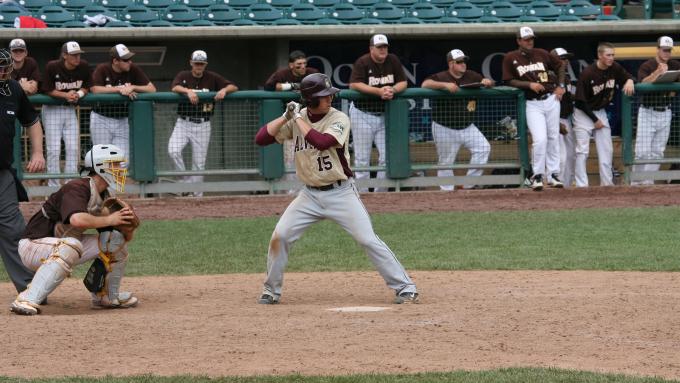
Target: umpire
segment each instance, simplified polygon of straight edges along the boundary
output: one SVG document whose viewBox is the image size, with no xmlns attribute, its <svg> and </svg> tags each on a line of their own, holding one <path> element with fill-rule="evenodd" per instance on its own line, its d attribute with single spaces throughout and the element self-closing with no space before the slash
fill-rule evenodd
<svg viewBox="0 0 680 383">
<path fill-rule="evenodd" d="M 8 274 L 18 292 L 25 290 L 33 277 L 33 273 L 24 266 L 18 254 L 18 242 L 22 235 L 25 227 L 25 221 L 19 209 L 19 201 L 28 201 L 27 193 L 16 176 L 16 172 L 12 167 L 14 149 L 13 144 L 15 133 L 15 123 L 17 119 L 28 130 L 31 143 L 31 157 L 26 169 L 30 172 L 44 171 L 45 165 L 45 160 L 43 156 L 43 134 L 39 116 L 28 99 L 24 91 L 17 81 L 10 79 L 13 66 L 12 57 L 8 49 L 0 49 L 0 110 L 6 111 L 0 122 L 0 254 Z"/>
</svg>

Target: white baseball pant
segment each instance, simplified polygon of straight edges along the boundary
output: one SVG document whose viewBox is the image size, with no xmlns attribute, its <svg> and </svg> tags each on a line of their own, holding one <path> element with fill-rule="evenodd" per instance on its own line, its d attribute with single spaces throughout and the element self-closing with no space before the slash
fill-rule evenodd
<svg viewBox="0 0 680 383">
<path fill-rule="evenodd" d="M 79 125 L 74 106 L 48 105 L 42 106 L 42 117 L 44 125 L 47 157 L 47 173 L 60 174 L 60 164 L 61 142 L 63 138 L 65 149 L 65 160 L 64 173 L 77 173 L 77 169 L 79 156 Z M 59 179 L 48 179 L 48 186 L 59 187 L 61 184 Z"/>
<path fill-rule="evenodd" d="M 285 140 L 283 144 L 283 149 L 284 167 L 287 169 L 294 169 L 295 167 L 294 146 L 294 142 L 291 138 L 290 140 Z M 282 180 L 291 181 L 296 181 L 299 179 L 295 173 L 285 173 Z M 288 194 L 294 194 L 298 192 L 299 188 L 292 188 L 288 190 Z"/>
<path fill-rule="evenodd" d="M 183 159 L 182 152 L 187 144 L 191 142 L 192 160 L 192 170 L 204 170 L 207 155 L 211 132 L 211 125 L 209 121 L 198 123 L 188 121 L 182 118 L 178 118 L 175 126 L 168 143 L 168 153 L 178 171 L 185 171 L 186 169 Z M 202 183 L 204 178 L 201 174 L 192 176 L 185 176 L 182 182 L 193 183 Z M 193 195 L 197 197 L 201 197 L 203 192 L 194 192 Z"/>
<path fill-rule="evenodd" d="M 669 137 L 672 114 L 671 108 L 664 111 L 659 111 L 641 106 L 638 111 L 636 142 L 635 145 L 635 160 L 644 159 L 650 160 L 655 159 L 663 159 L 666 146 Z M 654 172 L 659 170 L 660 164 L 633 165 L 633 172 Z M 649 185 L 654 184 L 654 180 L 646 180 L 644 181 L 634 182 L 634 184 L 640 184 Z"/>
<path fill-rule="evenodd" d="M 129 124 L 128 117 L 118 118 L 113 118 L 104 116 L 95 112 L 91 112 L 90 119 L 90 128 L 92 144 L 94 145 L 101 144 L 112 144 L 117 146 L 123 150 L 128 159 L 130 158 L 129 145 Z"/>
<path fill-rule="evenodd" d="M 613 147 L 611 135 L 611 130 L 605 109 L 602 109 L 593 111 L 596 117 L 603 122 L 605 126 L 600 129 L 594 129 L 594 123 L 584 112 L 576 107 L 573 116 L 573 125 L 576 139 L 575 156 L 575 182 L 577 187 L 588 187 L 588 177 L 586 168 L 586 164 L 589 152 L 591 132 L 595 140 L 598 157 L 599 166 L 600 182 L 600 186 L 609 186 L 613 185 L 612 163 L 613 161 Z"/>
<path fill-rule="evenodd" d="M 461 146 L 466 148 L 471 152 L 470 164 L 486 164 L 490 153 L 491 147 L 488 141 L 475 125 L 471 124 L 464 129 L 458 130 L 448 128 L 433 121 L 432 126 L 432 132 L 438 155 L 438 165 L 449 165 L 454 163 L 457 154 Z M 483 169 L 468 168 L 467 176 L 479 176 L 483 175 Z M 450 177 L 454 175 L 453 170 L 438 170 L 437 177 Z M 454 190 L 454 185 L 441 185 L 440 189 L 450 191 Z M 464 185 L 464 188 L 470 188 L 475 185 Z"/>
<path fill-rule="evenodd" d="M 560 173 L 559 122 L 560 116 L 560 103 L 553 93 L 544 100 L 526 100 L 526 113 L 527 125 L 532 137 L 532 169 L 534 175 L 549 175 Z"/>
<path fill-rule="evenodd" d="M 571 187 L 574 181 L 575 155 L 575 150 L 576 140 L 571 116 L 565 119 L 560 118 L 560 122 L 564 124 L 567 128 L 567 134 L 564 135 L 560 134 L 560 169 L 561 179 L 564 184 L 564 187 Z"/>
<path fill-rule="evenodd" d="M 349 114 L 352 130 L 354 154 L 355 157 L 354 162 L 355 167 L 365 167 L 370 166 L 372 147 L 374 142 L 379 154 L 378 166 L 385 166 L 386 162 L 386 137 L 385 118 L 384 113 L 378 115 L 364 112 L 355 107 L 353 102 L 349 110 Z M 366 179 L 370 177 L 370 172 L 355 172 L 355 179 Z M 377 178 L 383 179 L 387 176 L 384 171 L 377 172 Z M 375 191 L 387 191 L 387 188 L 374 188 Z M 361 188 L 359 192 L 367 192 L 369 188 Z"/>
<path fill-rule="evenodd" d="M 55 244 L 62 239 L 53 237 L 47 237 L 33 240 L 27 239 L 22 239 L 19 243 L 19 253 L 24 265 L 35 272 L 44 262 L 44 260 L 48 259 L 53 250 Z M 82 264 L 97 258 L 99 253 L 98 238 L 98 234 L 83 234 L 80 239 L 83 249 L 81 256 L 73 266 Z M 125 245 L 124 251 L 127 252 L 127 245 Z"/>
</svg>

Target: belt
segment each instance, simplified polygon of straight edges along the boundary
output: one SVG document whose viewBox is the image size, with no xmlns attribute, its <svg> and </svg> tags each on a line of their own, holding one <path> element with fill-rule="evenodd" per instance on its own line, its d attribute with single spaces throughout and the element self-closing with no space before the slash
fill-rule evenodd
<svg viewBox="0 0 680 383">
<path fill-rule="evenodd" d="M 530 100 L 545 100 L 551 96 L 553 94 L 549 93 L 545 93 L 547 94 L 544 94 L 535 98 L 527 99 Z"/>
<path fill-rule="evenodd" d="M 182 116 L 180 116 L 180 118 L 193 123 L 200 123 L 209 122 L 210 120 L 210 118 L 197 118 Z"/>
<path fill-rule="evenodd" d="M 343 185 L 343 180 L 339 180 L 335 182 L 327 185 L 319 186 L 313 186 L 307 185 L 308 188 L 321 191 L 326 191 L 334 189 L 339 187 Z"/>
<path fill-rule="evenodd" d="M 659 112 L 665 112 L 667 109 L 668 111 L 669 106 L 648 106 L 643 104 L 642 106 L 647 109 L 653 110 Z"/>
</svg>

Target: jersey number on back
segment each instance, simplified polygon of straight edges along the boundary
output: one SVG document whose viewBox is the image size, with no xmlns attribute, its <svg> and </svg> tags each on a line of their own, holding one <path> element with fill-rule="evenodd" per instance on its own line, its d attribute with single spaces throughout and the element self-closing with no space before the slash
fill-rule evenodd
<svg viewBox="0 0 680 383">
<path fill-rule="evenodd" d="M 325 170 L 329 170 L 332 169 L 332 164 L 330 160 L 330 156 L 325 156 L 321 157 L 317 157 L 318 169 L 320 172 Z"/>
</svg>

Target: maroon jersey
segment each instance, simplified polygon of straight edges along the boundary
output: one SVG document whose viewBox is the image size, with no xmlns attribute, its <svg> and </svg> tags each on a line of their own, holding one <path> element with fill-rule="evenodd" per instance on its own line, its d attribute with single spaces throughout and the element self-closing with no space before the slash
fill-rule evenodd
<svg viewBox="0 0 680 383">
<path fill-rule="evenodd" d="M 314 73 L 318 73 L 317 69 L 309 67 L 306 68 L 304 75 L 300 76 L 296 76 L 290 68 L 286 67 L 276 71 L 269 78 L 266 82 L 264 86 L 264 90 L 271 91 L 276 91 L 276 83 L 299 83 L 306 76 Z"/>
<path fill-rule="evenodd" d="M 71 181 L 66 184 L 55 193 L 51 194 L 40 210 L 32 216 L 27 225 L 22 238 L 34 239 L 54 236 L 54 226 L 58 223 L 68 224 L 71 216 L 76 213 L 88 212 L 88 204 L 91 194 L 89 178 L 82 178 Z M 106 190 L 101 196 L 104 197 Z"/>
<path fill-rule="evenodd" d="M 454 129 L 464 129 L 472 123 L 476 115 L 477 107 L 477 99 L 473 97 L 469 98 L 435 98 L 433 103 L 432 120 L 439 124 Z M 459 86 L 480 83 L 484 77 L 480 74 L 471 70 L 466 70 L 462 77 L 457 79 L 447 70 L 432 75 L 426 79 L 441 82 L 454 83 Z"/>
<path fill-rule="evenodd" d="M 147 85 L 150 81 L 143 71 L 136 64 L 131 64 L 129 72 L 118 72 L 114 71 L 111 63 L 103 63 L 98 65 L 93 74 L 93 86 L 118 87 L 122 87 L 128 85 Z M 115 104 L 107 103 L 97 103 L 93 108 L 95 112 L 104 116 L 114 118 L 122 118 L 128 116 L 128 103 Z"/>
<path fill-rule="evenodd" d="M 86 60 L 81 59 L 79 65 L 71 71 L 66 68 L 63 59 L 49 61 L 46 67 L 41 89 L 43 94 L 55 90 L 66 92 L 73 90 L 77 91 L 82 88 L 90 89 L 92 82 L 92 75 Z"/>
<path fill-rule="evenodd" d="M 504 56 L 503 63 L 503 80 L 507 82 L 511 80 L 516 80 L 534 82 L 540 83 L 545 89 L 542 93 L 538 94 L 529 89 L 524 89 L 525 95 L 528 100 L 543 98 L 544 96 L 553 92 L 557 86 L 556 81 L 549 76 L 549 71 L 557 72 L 563 64 L 559 58 L 540 48 L 533 48 L 529 53 L 525 53 L 520 50 L 511 51 Z"/>
<path fill-rule="evenodd" d="M 654 108 L 655 107 L 659 107 L 664 108 L 670 106 L 671 100 L 675 95 L 675 92 L 666 92 L 664 93 L 645 93 L 642 97 L 642 104 L 646 107 Z M 639 67 L 638 74 L 638 82 L 642 82 L 642 80 L 652 74 L 658 68 L 658 63 L 655 58 L 646 61 Z M 668 60 L 668 70 L 680 70 L 680 61 L 674 60 Z"/>
<path fill-rule="evenodd" d="M 584 69 L 580 74 L 577 84 L 577 88 L 575 100 L 585 102 L 593 111 L 605 108 L 613 99 L 616 85 L 622 86 L 628 80 L 633 78 L 619 63 L 614 62 L 612 66 L 604 70 L 598 68 L 596 63 L 594 63 Z"/>
<path fill-rule="evenodd" d="M 172 83 L 172 87 L 179 85 L 189 89 L 193 89 L 196 92 L 205 92 L 218 91 L 233 83 L 214 72 L 205 70 L 203 76 L 199 78 L 194 77 L 191 71 L 187 70 L 178 73 Z M 180 102 L 178 106 L 177 112 L 179 116 L 186 118 L 204 118 L 208 119 L 213 115 L 214 103 L 200 103 L 194 106 L 188 102 Z"/>
<path fill-rule="evenodd" d="M 14 68 L 11 74 L 11 78 L 18 81 L 24 79 L 30 81 L 35 81 L 40 83 L 41 78 L 39 69 L 37 61 L 33 58 L 27 56 L 24 60 L 23 66 L 19 69 Z"/>
<path fill-rule="evenodd" d="M 372 60 L 369 53 L 367 53 L 356 60 L 353 66 L 349 82 L 352 83 L 363 83 L 373 87 L 393 86 L 398 83 L 406 80 L 406 76 L 400 61 L 395 54 L 389 54 L 383 63 L 377 63 Z M 355 106 L 365 112 L 378 113 L 384 112 L 384 102 L 378 102 L 374 100 L 358 100 L 354 102 Z"/>
</svg>

